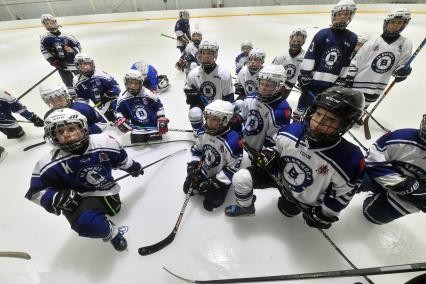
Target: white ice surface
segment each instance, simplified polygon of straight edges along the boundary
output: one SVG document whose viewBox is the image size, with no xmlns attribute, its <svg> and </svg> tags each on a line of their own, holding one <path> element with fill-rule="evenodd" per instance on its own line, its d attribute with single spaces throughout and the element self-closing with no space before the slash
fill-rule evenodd
<svg viewBox="0 0 426 284">
<path fill-rule="evenodd" d="M 319 232 L 306 226 L 300 216 L 293 219 L 286 218 L 276 209 L 277 189 L 257 190 L 256 216 L 232 219 L 225 216 L 222 209 L 234 200 L 231 190 L 224 206 L 212 213 L 206 212 L 198 196 L 191 198 L 176 238 L 169 246 L 150 256 L 139 256 L 137 247 L 153 244 L 166 237 L 174 226 L 185 197 L 182 191 L 188 154 L 179 154 L 146 170 L 142 177 L 121 180 L 123 208 L 119 215 L 113 218 L 115 223 L 129 226 L 130 230 L 126 236 L 129 244 L 128 251 L 120 253 L 101 241 L 78 237 L 70 228 L 65 218 L 52 215 L 24 198 L 34 164 L 49 148 L 45 145 L 23 153 L 22 148 L 41 141 L 42 130 L 22 123 L 27 134 L 23 139 L 11 141 L 0 135 L 0 144 L 8 150 L 8 156 L 0 165 L 1 184 L 0 251 L 27 251 L 33 258 L 29 261 L 0 257 L 0 284 L 47 283 L 101 283 L 106 284 L 129 283 L 183 283 L 164 272 L 162 265 L 183 276 L 195 279 L 213 279 L 300 273 L 351 268 Z M 83 51 L 94 58 L 98 69 L 103 70 L 114 76 L 122 86 L 123 74 L 132 63 L 139 59 L 145 59 L 154 65 L 161 74 L 168 74 L 172 87 L 168 92 L 160 95 L 173 128 L 190 128 L 183 91 L 184 75 L 173 68 L 179 54 L 174 41 L 160 36 L 160 32 L 173 35 L 175 19 L 143 22 L 117 22 L 88 25 L 63 26 L 63 32 L 74 34 L 82 44 Z M 358 268 L 426 261 L 425 214 L 414 214 L 383 226 L 371 225 L 360 213 L 365 194 L 356 196 L 341 216 L 341 220 L 325 232 Z M 308 38 L 305 50 L 318 27 L 328 27 L 330 14 L 294 14 L 282 15 L 227 17 L 191 19 L 192 28 L 197 21 L 205 36 L 216 39 L 220 46 L 218 62 L 234 72 L 234 59 L 239 50 L 241 40 L 251 38 L 255 46 L 265 49 L 268 63 L 286 47 L 289 34 L 293 28 L 300 26 L 307 28 Z M 17 97 L 51 70 L 40 53 L 38 35 L 45 31 L 41 28 L 0 31 L 0 85 Z M 391 130 L 406 127 L 417 128 L 426 105 L 424 80 L 426 51 L 422 51 L 412 64 L 413 73 L 405 82 L 396 85 L 373 115 Z M 173 144 L 128 149 L 128 154 L 145 165 L 173 151 L 190 147 L 190 143 L 182 142 Z M 370 33 L 374 37 L 380 34 L 384 13 L 359 13 L 348 28 L 356 32 Z M 413 19 L 403 34 L 412 40 L 416 49 L 425 35 L 426 17 L 425 13 L 413 15 Z M 21 100 L 30 109 L 42 116 L 47 110 L 36 89 Z M 402 283 L 418 273 L 369 277 L 376 283 Z M 366 283 L 364 279 L 356 277 L 317 281 L 307 280 L 287 283 Z M 362 128 L 352 129 L 353 133 L 367 146 L 384 133 L 371 121 L 373 140 L 364 140 Z M 170 132 L 166 139 L 191 139 L 191 134 Z M 127 145 L 130 139 L 111 128 L 107 131 Z M 292 93 L 288 101 L 294 106 L 299 93 Z M 49 81 L 61 81 L 56 73 Z M 124 173 L 115 171 L 116 178 Z"/>
</svg>

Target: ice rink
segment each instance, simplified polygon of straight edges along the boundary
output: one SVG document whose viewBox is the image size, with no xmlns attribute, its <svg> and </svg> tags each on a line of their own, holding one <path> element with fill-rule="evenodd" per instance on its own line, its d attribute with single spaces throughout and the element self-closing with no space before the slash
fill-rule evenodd
<svg viewBox="0 0 426 284">
<path fill-rule="evenodd" d="M 7 140 L 4 135 L 0 135 L 0 145 L 7 149 L 8 155 L 0 165 L 1 184 L 0 251 L 26 251 L 33 257 L 30 261 L 0 257 L 0 284 L 75 283 L 83 284 L 154 283 L 184 283 L 163 271 L 162 266 L 189 278 L 201 280 L 313 272 L 351 268 L 319 231 L 308 227 L 301 216 L 291 219 L 284 217 L 276 208 L 279 192 L 275 189 L 257 190 L 256 216 L 230 219 L 224 215 L 224 208 L 234 201 L 233 190 L 229 192 L 225 205 L 212 212 L 205 211 L 199 195 L 191 198 L 175 240 L 163 250 L 148 256 L 139 256 L 137 248 L 155 243 L 166 237 L 173 228 L 185 198 L 182 187 L 186 174 L 186 162 L 189 158 L 189 152 L 177 155 L 147 169 L 142 177 L 120 180 L 123 208 L 119 215 L 113 219 L 116 224 L 129 226 L 127 251 L 120 253 L 115 251 L 109 243 L 78 237 L 64 217 L 57 217 L 24 198 L 29 186 L 32 169 L 37 160 L 50 150 L 46 144 L 23 153 L 23 148 L 42 140 L 42 129 L 23 123 L 27 135 L 19 140 Z M 168 92 L 159 95 L 171 121 L 169 127 L 190 129 L 183 90 L 185 76 L 173 67 L 179 55 L 173 40 L 159 36 L 163 33 L 174 36 L 173 30 L 177 15 L 176 10 L 172 18 L 133 21 L 150 17 L 162 18 L 161 13 L 138 13 L 80 17 L 75 19 L 58 18 L 63 32 L 75 35 L 82 45 L 83 52 L 93 57 L 97 68 L 114 76 L 123 88 L 123 76 L 131 64 L 140 59 L 144 59 L 156 67 L 160 74 L 167 74 L 172 85 Z M 304 27 L 309 34 L 304 50 L 316 32 L 330 24 L 329 6 L 320 9 L 324 13 L 308 13 L 299 6 L 292 13 L 282 8 L 226 9 L 216 12 L 219 16 L 207 17 L 209 10 L 190 11 L 191 16 L 200 15 L 190 19 L 192 29 L 197 22 L 205 37 L 215 39 L 220 45 L 218 62 L 234 72 L 234 58 L 239 51 L 241 41 L 250 38 L 255 46 L 265 49 L 267 63 L 288 47 L 288 36 L 295 27 Z M 326 232 L 347 257 L 359 268 L 426 261 L 426 219 L 424 214 L 414 214 L 383 226 L 372 225 L 365 220 L 361 211 L 365 194 L 358 194 L 343 212 L 338 222 Z M 0 86 L 17 97 L 53 69 L 40 54 L 39 37 L 44 31 L 38 20 L 15 23 L 0 23 Z M 426 105 L 425 93 L 426 51 L 422 50 L 412 64 L 413 72 L 407 80 L 395 86 L 374 114 L 375 118 L 392 130 L 400 128 L 418 128 Z M 368 33 L 374 38 L 380 35 L 384 17 L 391 6 L 359 6 L 358 12 L 349 26 L 350 31 Z M 191 142 L 178 142 L 168 144 L 128 149 L 129 155 L 144 165 L 180 149 L 190 149 Z M 403 35 L 411 39 L 415 50 L 425 36 L 426 24 L 426 5 L 409 6 L 415 12 Z M 31 110 L 42 116 L 47 110 L 36 88 L 21 100 Z M 374 283 L 402 283 L 420 273 L 370 276 Z M 353 128 L 351 132 L 367 146 L 384 133 L 371 120 L 372 140 L 364 140 L 363 128 Z M 368 283 L 362 277 L 319 280 L 302 280 L 288 283 Z M 129 138 L 110 126 L 106 131 L 128 146 Z M 190 133 L 169 132 L 164 139 L 193 139 Z M 299 93 L 293 92 L 288 99 L 295 108 Z M 62 82 L 57 73 L 46 80 Z M 114 176 L 120 177 L 125 172 L 115 171 Z"/>
</svg>

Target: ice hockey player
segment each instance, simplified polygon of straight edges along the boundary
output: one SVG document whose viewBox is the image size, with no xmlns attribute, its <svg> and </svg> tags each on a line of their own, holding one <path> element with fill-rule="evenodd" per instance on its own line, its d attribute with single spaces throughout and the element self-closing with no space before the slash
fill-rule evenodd
<svg viewBox="0 0 426 284">
<path fill-rule="evenodd" d="M 132 174 L 135 178 L 143 173 L 142 165 L 128 157 L 126 152 L 120 144 L 109 135 L 101 134 L 88 135 L 87 119 L 77 111 L 65 107 L 54 111 L 46 118 L 45 137 L 55 148 L 37 162 L 33 171 L 30 188 L 24 197 L 43 207 L 47 212 L 58 215 L 64 214 L 73 230 L 83 237 L 99 238 L 110 242 L 117 251 L 124 251 L 127 247 L 127 242 L 123 235 L 127 231 L 127 227 L 118 227 L 108 219 L 106 215 L 113 216 L 121 210 L 121 203 L 119 194 L 120 186 L 113 180 L 112 169 L 118 168 Z"/>
<path fill-rule="evenodd" d="M 266 65 L 260 71 L 258 75 L 258 81 L 259 87 L 258 91 L 250 94 L 247 97 L 239 107 L 240 113 L 236 114 L 233 123 L 239 121 L 243 123 L 242 131 L 244 139 L 249 146 L 259 152 L 264 147 L 270 147 L 276 145 L 273 138 L 280 128 L 290 123 L 291 115 L 292 111 L 287 101 L 282 98 L 280 91 L 283 86 L 285 80 L 284 69 L 281 65 Z M 239 129 L 234 124 L 233 129 Z"/>
<path fill-rule="evenodd" d="M 311 107 L 309 107 L 303 121 L 290 124 L 281 129 L 276 138 L 276 146 L 272 148 L 265 148 L 254 160 L 254 166 L 241 170 L 234 175 L 233 182 L 237 203 L 226 208 L 225 214 L 232 217 L 256 213 L 253 198 L 253 188 L 279 187 L 282 195 L 278 200 L 278 210 L 287 217 L 293 217 L 303 213 L 303 217 L 308 226 L 323 229 L 331 228 L 332 223 L 338 221 L 338 215 L 349 203 L 362 181 L 364 162 L 363 154 L 358 147 L 345 140 L 342 136 L 362 114 L 364 103 L 362 93 L 338 86 L 327 89 L 319 94 Z"/>
<path fill-rule="evenodd" d="M 29 111 L 23 104 L 19 102 L 16 98 L 6 91 L 0 88 L 0 131 L 6 135 L 8 139 L 14 139 L 19 138 L 25 135 L 25 133 L 23 129 L 12 113 L 16 113 L 19 114 L 26 119 L 30 121 L 37 127 L 43 127 L 44 123 L 42 119 L 34 113 Z"/>
<path fill-rule="evenodd" d="M 236 81 L 234 85 L 235 90 L 235 94 L 239 96 L 235 100 L 244 100 L 248 94 L 258 91 L 258 74 L 262 67 L 266 56 L 263 50 L 258 48 L 254 48 L 249 52 L 248 59 L 248 63 L 244 66 L 242 68 L 238 74 Z"/>
<path fill-rule="evenodd" d="M 177 47 L 180 51 L 182 53 L 187 45 L 190 41 L 191 37 L 190 25 L 189 20 L 189 12 L 186 10 L 181 10 L 183 11 L 179 11 L 179 18 L 175 25 L 175 33 L 177 37 Z"/>
<path fill-rule="evenodd" d="M 69 90 L 70 94 L 73 90 L 73 79 L 76 69 L 74 63 L 75 55 L 81 52 L 81 47 L 79 42 L 74 36 L 63 33 L 59 30 L 59 25 L 55 17 L 49 14 L 43 14 L 41 17 L 41 22 L 47 31 L 45 34 L 40 36 L 40 45 L 41 53 L 45 58 L 53 67 L 57 68 L 63 82 Z"/>
<path fill-rule="evenodd" d="M 363 184 L 363 191 L 369 190 L 372 193 L 365 199 L 363 207 L 363 213 L 366 219 L 375 224 L 385 224 L 409 214 L 416 213 L 421 211 L 426 212 L 426 114 L 424 114 L 420 125 L 420 129 L 401 129 L 394 131 L 382 136 L 370 147 L 366 160 L 366 174 Z"/>
<path fill-rule="evenodd" d="M 88 134 L 97 134 L 102 132 L 106 128 L 107 124 L 106 120 L 97 110 L 93 108 L 88 104 L 80 102 L 74 102 L 67 90 L 63 85 L 55 83 L 44 83 L 39 88 L 40 95 L 43 101 L 47 104 L 50 109 L 45 115 L 44 119 L 50 115 L 54 110 L 62 108 L 69 108 L 77 111 L 86 117 L 88 126 Z"/>
<path fill-rule="evenodd" d="M 203 126 L 203 114 L 202 112 L 207 105 L 218 99 L 224 100 L 233 103 L 234 101 L 234 87 L 233 87 L 231 74 L 226 68 L 221 65 L 216 64 L 219 47 L 216 41 L 209 39 L 205 39 L 200 43 L 199 50 L 201 65 L 191 70 L 186 79 L 184 90 L 186 97 L 186 103 L 189 105 L 190 109 L 188 116 L 192 126 L 195 132 Z"/>
<path fill-rule="evenodd" d="M 294 118 L 298 120 L 307 108 L 313 101 L 314 97 L 319 93 L 331 87 L 339 80 L 344 81 L 344 77 L 350 64 L 351 56 L 355 47 L 357 42 L 357 35 L 346 28 L 349 23 L 352 19 L 356 10 L 356 6 L 353 0 L 340 0 L 334 7 L 331 12 L 331 17 L 332 27 L 320 30 L 313 38 L 309 48 L 305 54 L 298 79 L 301 90 L 301 94 L 298 102 L 297 109 L 294 114 Z"/>
<path fill-rule="evenodd" d="M 346 86 L 365 94 L 366 107 L 377 100 L 384 91 L 391 77 L 394 76 L 396 82 L 400 82 L 406 79 L 411 72 L 411 67 L 405 65 L 412 53 L 412 44 L 411 40 L 401 35 L 400 34 L 408 24 L 411 18 L 411 12 L 407 9 L 396 9 L 388 14 L 384 20 L 382 35 L 377 38 L 366 43 L 358 52 L 351 62 L 346 79 Z"/>
<path fill-rule="evenodd" d="M 229 123 L 234 114 L 234 106 L 229 102 L 221 100 L 216 100 L 204 108 L 205 123 L 199 131 L 198 136 L 195 143 L 191 149 L 192 155 L 192 159 L 188 164 L 187 169 L 188 175 L 184 183 L 183 189 L 186 194 L 190 187 L 204 196 L 203 205 L 206 210 L 211 211 L 223 204 L 230 186 L 233 174 L 239 170 L 243 155 L 243 151 L 241 141 L 241 136 L 236 132 L 230 129 Z"/>
<path fill-rule="evenodd" d="M 159 98 L 153 95 L 151 91 L 143 86 L 144 77 L 138 70 L 129 70 L 124 77 L 124 83 L 126 88 L 125 92 L 121 94 L 118 100 L 115 114 L 116 118 L 116 125 L 120 131 L 124 133 L 131 131 L 130 139 L 132 143 L 139 143 L 162 139 L 162 135 L 168 133 L 168 125 L 169 119 L 165 117 L 164 108 Z"/>
<path fill-rule="evenodd" d="M 238 54 L 235 59 L 236 73 L 237 74 L 239 73 L 243 66 L 245 66 L 248 60 L 248 56 L 250 51 L 253 49 L 253 45 L 251 41 L 249 40 L 244 40 L 241 44 L 241 53 Z"/>
<path fill-rule="evenodd" d="M 191 70 L 200 65 L 199 58 L 199 44 L 201 43 L 202 39 L 202 32 L 198 29 L 197 29 L 192 32 L 191 37 L 191 42 L 186 46 L 184 51 L 181 55 L 178 62 L 174 65 L 178 70 L 183 72 L 187 75 Z"/>
<path fill-rule="evenodd" d="M 289 49 L 284 51 L 284 52 L 281 56 L 277 56 L 273 59 L 272 64 L 281 65 L 285 68 L 286 80 L 284 84 L 285 90 L 284 88 L 283 98 L 287 99 L 292 89 L 296 83 L 300 72 L 300 67 L 304 57 L 306 51 L 302 47 L 306 41 L 307 35 L 306 29 L 298 28 L 291 32 L 289 40 Z"/>
<path fill-rule="evenodd" d="M 115 121 L 114 112 L 116 105 L 117 99 L 120 93 L 120 89 L 118 84 L 114 78 L 108 74 L 100 70 L 96 70 L 94 60 L 87 55 L 81 53 L 76 56 L 75 61 L 76 68 L 80 72 L 79 75 L 74 78 L 74 87 L 77 97 L 77 101 L 82 101 L 87 103 L 91 100 L 94 104 L 107 119 L 108 121 L 113 122 Z"/>
<path fill-rule="evenodd" d="M 143 86 L 151 91 L 155 96 L 159 92 L 164 92 L 170 87 L 169 80 L 166 75 L 158 75 L 158 73 L 154 66 L 143 60 L 139 60 L 132 65 L 129 69 L 139 70 L 142 74 L 144 78 Z"/>
</svg>

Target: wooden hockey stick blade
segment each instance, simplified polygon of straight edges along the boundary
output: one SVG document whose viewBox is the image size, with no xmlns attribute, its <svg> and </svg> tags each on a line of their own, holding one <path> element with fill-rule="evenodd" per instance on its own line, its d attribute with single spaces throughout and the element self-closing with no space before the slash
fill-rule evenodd
<svg viewBox="0 0 426 284">
<path fill-rule="evenodd" d="M 27 151 L 38 146 L 48 143 L 46 141 L 42 141 L 42 142 L 37 143 L 29 146 L 23 149 L 23 151 Z"/>
<path fill-rule="evenodd" d="M 180 279 L 189 283 L 245 283 L 260 282 L 283 281 L 291 280 L 310 279 L 330 278 L 347 277 L 352 277 L 372 275 L 394 274 L 399 273 L 404 273 L 420 271 L 426 271 L 426 262 L 422 263 L 416 263 L 399 265 L 365 268 L 361 269 L 343 270 L 308 273 L 283 275 L 267 276 L 255 277 L 209 280 L 195 280 L 182 277 L 163 267 L 170 274 Z"/>
<path fill-rule="evenodd" d="M 22 252 L 18 252 L 10 251 L 8 252 L 0 252 L 0 257 L 4 257 L 17 258 L 29 260 L 31 259 L 31 257 L 28 253 Z"/>
<path fill-rule="evenodd" d="M 367 115 L 364 121 L 364 125 L 363 123 L 365 138 L 368 140 L 372 139 L 371 138 L 371 133 L 369 127 L 369 117 L 371 116 Z"/>
</svg>

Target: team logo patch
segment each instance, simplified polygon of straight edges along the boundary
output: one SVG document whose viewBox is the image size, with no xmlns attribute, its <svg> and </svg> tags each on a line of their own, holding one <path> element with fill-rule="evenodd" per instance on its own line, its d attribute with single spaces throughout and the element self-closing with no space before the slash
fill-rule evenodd
<svg viewBox="0 0 426 284">
<path fill-rule="evenodd" d="M 77 173 L 78 180 L 80 183 L 85 185 L 85 186 L 99 189 L 104 187 L 105 185 L 109 183 L 108 179 L 106 178 L 108 177 L 107 170 L 105 167 L 98 165 L 97 166 L 89 165 L 90 166 L 85 166 L 79 170 L 78 175 Z"/>
<path fill-rule="evenodd" d="M 147 120 L 148 118 L 148 114 L 145 108 L 139 105 L 135 105 L 133 108 L 133 111 L 135 115 L 138 120 L 138 121 L 143 122 Z"/>
<path fill-rule="evenodd" d="M 325 56 L 323 57 L 322 64 L 325 69 L 330 70 L 332 69 L 338 64 L 342 57 L 342 52 L 339 48 L 335 47 L 329 49 L 325 52 Z"/>
<path fill-rule="evenodd" d="M 100 153 L 99 154 L 99 158 L 100 162 L 110 161 L 108 160 L 110 160 L 108 155 L 106 153 L 102 152 Z"/>
<path fill-rule="evenodd" d="M 293 64 L 288 64 L 284 66 L 284 68 L 286 73 L 287 79 L 285 80 L 290 80 L 294 78 L 296 71 L 296 66 Z"/>
<path fill-rule="evenodd" d="M 329 170 L 326 164 L 322 164 L 324 165 L 321 165 L 315 170 L 318 175 L 324 175 L 324 176 L 328 174 Z"/>
<path fill-rule="evenodd" d="M 282 159 L 284 166 L 283 175 L 285 179 L 288 183 L 291 190 L 297 192 L 302 192 L 308 187 L 313 184 L 313 172 L 311 168 L 306 164 L 302 161 L 294 157 L 290 156 L 284 156 L 280 158 Z"/>
<path fill-rule="evenodd" d="M 392 67 L 394 65 L 395 59 L 395 55 L 391 52 L 383 52 L 375 57 L 371 64 L 371 69 L 375 72 L 380 74 L 388 72 Z"/>
<path fill-rule="evenodd" d="M 207 169 L 211 169 L 216 167 L 220 164 L 221 160 L 221 156 L 217 150 L 211 145 L 209 144 L 207 144 L 202 147 L 204 155 L 205 155 L 205 165 Z"/>
<path fill-rule="evenodd" d="M 246 122 L 244 126 L 244 131 L 248 136 L 260 134 L 259 133 L 263 130 L 264 126 L 264 122 L 262 117 L 259 111 L 254 109 L 253 109 L 249 111 Z"/>
<path fill-rule="evenodd" d="M 258 87 L 255 81 L 251 80 L 249 80 L 245 82 L 245 89 L 247 93 L 248 94 L 252 93 L 256 91 L 257 91 Z"/>
<path fill-rule="evenodd" d="M 206 81 L 201 84 L 200 89 L 201 93 L 206 97 L 209 102 L 213 101 L 214 98 L 216 94 L 216 87 L 213 83 L 209 81 Z"/>
</svg>

